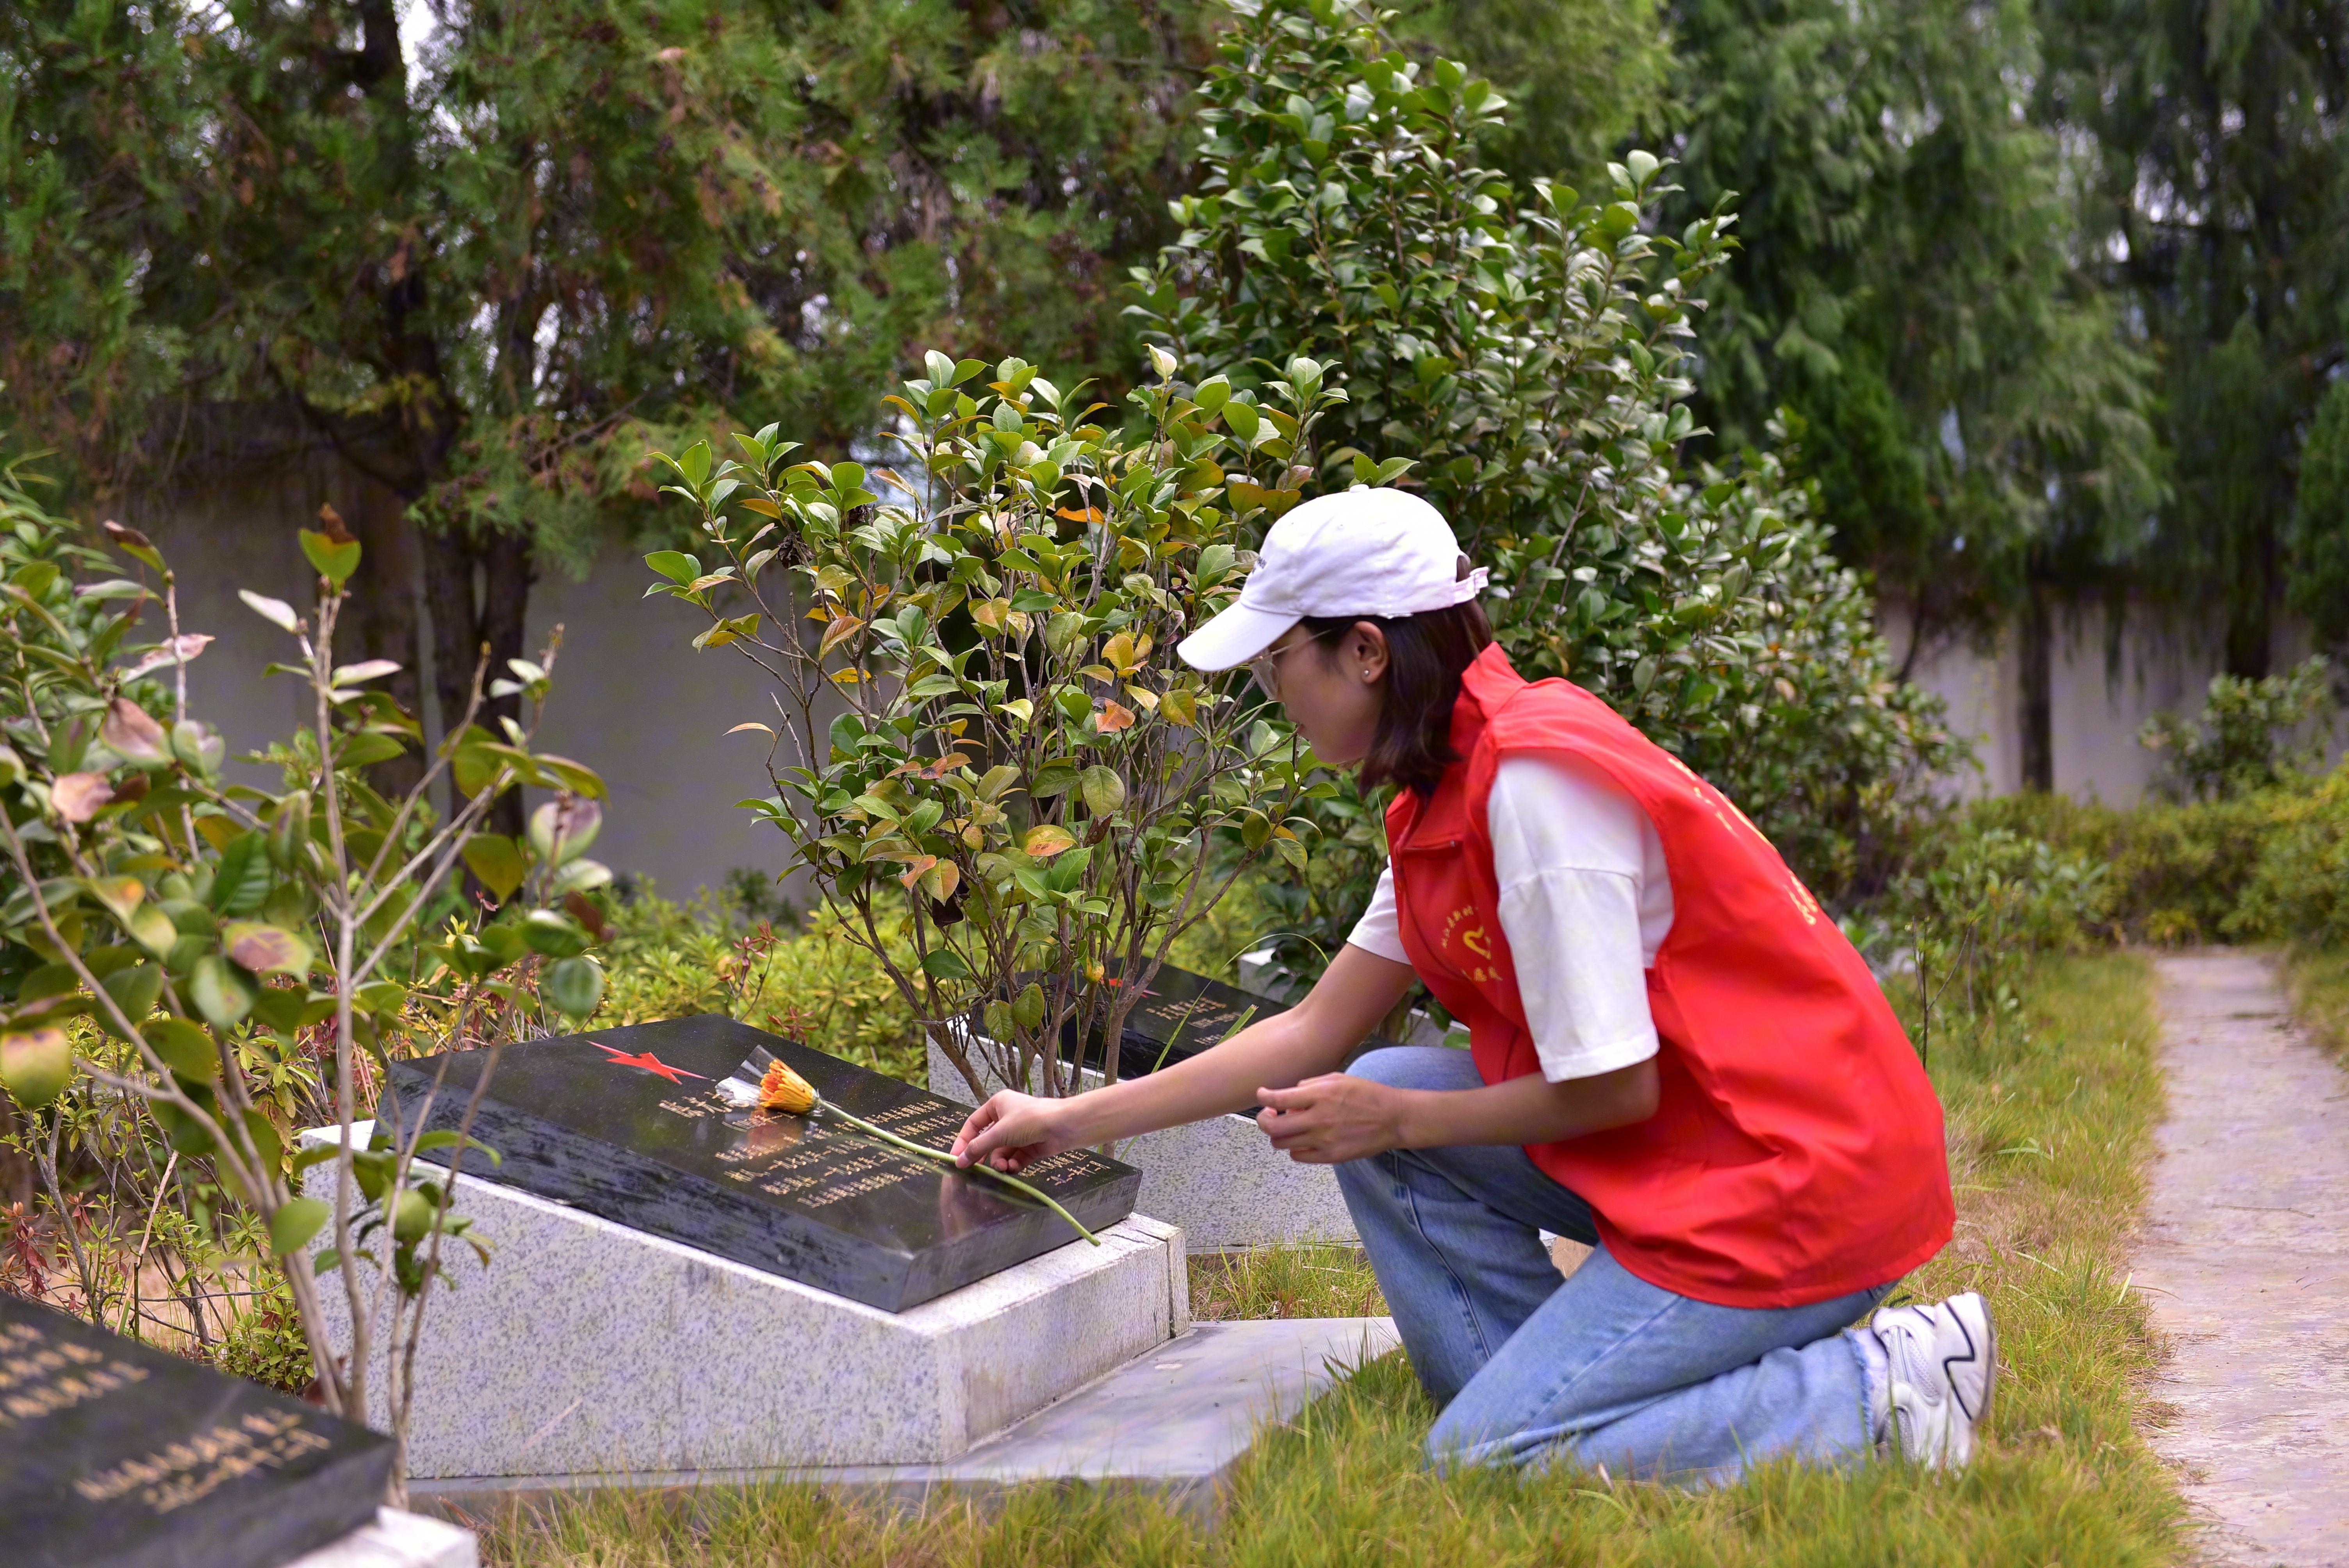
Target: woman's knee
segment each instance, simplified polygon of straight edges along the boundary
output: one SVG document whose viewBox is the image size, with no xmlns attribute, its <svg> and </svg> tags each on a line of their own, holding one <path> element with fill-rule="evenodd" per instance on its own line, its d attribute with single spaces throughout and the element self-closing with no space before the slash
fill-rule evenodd
<svg viewBox="0 0 2349 1568">
<path fill-rule="evenodd" d="M 1345 1069 L 1348 1074 L 1400 1089 L 1453 1089 L 1479 1087 L 1483 1082 L 1468 1052 L 1445 1047 L 1388 1046 L 1371 1049 L 1356 1057 Z"/>
</svg>

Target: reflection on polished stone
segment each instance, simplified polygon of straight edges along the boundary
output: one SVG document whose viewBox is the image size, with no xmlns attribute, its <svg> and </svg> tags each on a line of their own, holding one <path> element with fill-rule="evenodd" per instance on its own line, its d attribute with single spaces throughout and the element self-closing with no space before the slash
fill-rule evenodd
<svg viewBox="0 0 2349 1568">
<path fill-rule="evenodd" d="M 969 1112 L 935 1095 L 720 1016 L 709 1015 L 510 1046 L 502 1052 L 472 1133 L 499 1152 L 501 1164 L 471 1153 L 463 1169 L 644 1231 L 886 1309 L 900 1311 L 1074 1240 L 1076 1233 L 1041 1203 L 982 1174 L 959 1171 L 898 1150 L 841 1121 L 746 1109 L 719 1088 L 761 1050 L 800 1072 L 825 1100 L 911 1141 L 943 1150 Z M 1082 1149 L 1055 1156 L 1021 1173 L 1094 1231 L 1131 1212 L 1139 1172 Z M 458 1127 L 486 1050 L 395 1064 L 391 1078 L 403 1119 L 436 1129 Z"/>
</svg>

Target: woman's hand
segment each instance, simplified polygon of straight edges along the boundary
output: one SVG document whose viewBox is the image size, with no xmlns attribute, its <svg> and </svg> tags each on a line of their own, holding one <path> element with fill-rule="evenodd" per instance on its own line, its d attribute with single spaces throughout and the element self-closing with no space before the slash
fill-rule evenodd
<svg viewBox="0 0 2349 1568">
<path fill-rule="evenodd" d="M 951 1151 L 959 1166 L 983 1161 L 998 1171 L 1014 1174 L 1032 1162 L 1075 1146 L 1081 1140 L 1070 1134 L 1071 1099 L 1041 1098 L 1003 1089 L 973 1111 L 954 1140 Z"/>
<path fill-rule="evenodd" d="M 1409 1091 L 1342 1073 L 1330 1073 L 1309 1078 L 1288 1089 L 1259 1089 L 1257 1121 L 1275 1145 L 1299 1162 L 1331 1164 L 1374 1155 L 1402 1145 L 1402 1118 Z"/>
</svg>

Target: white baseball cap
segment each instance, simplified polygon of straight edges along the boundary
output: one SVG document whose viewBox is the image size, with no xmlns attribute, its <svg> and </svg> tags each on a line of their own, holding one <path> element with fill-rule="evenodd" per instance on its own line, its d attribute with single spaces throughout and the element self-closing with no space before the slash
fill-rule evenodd
<svg viewBox="0 0 2349 1568">
<path fill-rule="evenodd" d="M 1463 554 L 1444 516 L 1423 498 L 1397 489 L 1358 487 L 1305 501 L 1284 515 L 1270 529 L 1238 599 L 1181 643 L 1176 651 L 1192 666 L 1209 671 L 1231 668 L 1255 657 L 1306 616 L 1399 617 L 1455 605 L 1475 598 L 1486 584 L 1486 568 L 1458 575 Z"/>
</svg>

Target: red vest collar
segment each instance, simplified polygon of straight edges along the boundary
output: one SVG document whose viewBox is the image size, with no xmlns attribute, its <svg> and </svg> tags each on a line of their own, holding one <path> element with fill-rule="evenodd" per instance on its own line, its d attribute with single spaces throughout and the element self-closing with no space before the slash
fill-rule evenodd
<svg viewBox="0 0 2349 1568">
<path fill-rule="evenodd" d="M 1528 684 L 1515 670 L 1498 642 L 1488 645 L 1462 674 L 1462 690 L 1453 711 L 1449 738 L 1454 754 L 1459 759 L 1453 768 L 1464 766 L 1490 718 Z"/>
</svg>

